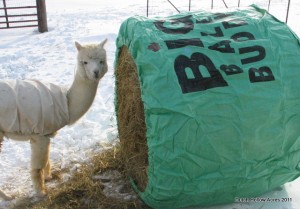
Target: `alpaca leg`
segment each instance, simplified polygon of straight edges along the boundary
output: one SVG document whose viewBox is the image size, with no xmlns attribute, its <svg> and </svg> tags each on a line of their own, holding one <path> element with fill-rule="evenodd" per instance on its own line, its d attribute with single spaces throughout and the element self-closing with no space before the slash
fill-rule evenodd
<svg viewBox="0 0 300 209">
<path fill-rule="evenodd" d="M 13 198 L 7 195 L 2 191 L 0 189 L 0 198 L 1 198 L 7 201 L 10 200 L 14 199 Z M 0 132 L 0 151 L 1 153 L 1 149 L 3 138 L 4 136 L 2 132 Z"/>
<path fill-rule="evenodd" d="M 1 151 L 3 138 L 4 136 L 2 132 L 0 132 L 0 153 Z"/>
<path fill-rule="evenodd" d="M 39 137 L 35 137 L 30 140 L 31 144 L 31 152 L 32 150 L 31 159 L 31 177 L 33 184 L 35 190 L 39 196 L 44 196 L 46 193 L 45 189 L 44 176 L 44 169 L 47 168 L 45 173 L 49 174 L 50 164 L 47 167 L 47 165 L 49 161 L 50 141 L 50 137 L 40 136 Z"/>
<path fill-rule="evenodd" d="M 44 169 L 44 177 L 46 181 L 48 181 L 52 179 L 51 172 L 51 166 L 49 158 L 46 165 L 46 167 Z"/>
</svg>

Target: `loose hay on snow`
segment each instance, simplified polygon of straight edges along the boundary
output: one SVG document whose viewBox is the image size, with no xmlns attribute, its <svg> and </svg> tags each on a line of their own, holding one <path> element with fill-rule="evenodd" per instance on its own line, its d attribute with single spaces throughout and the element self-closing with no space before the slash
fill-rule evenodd
<svg viewBox="0 0 300 209">
<path fill-rule="evenodd" d="M 122 158 L 119 146 L 117 146 L 101 153 L 96 153 L 91 156 L 91 162 L 81 166 L 67 182 L 65 182 L 54 188 L 49 189 L 48 197 L 41 201 L 32 203 L 30 198 L 26 200 L 25 199 L 15 206 L 14 209 L 73 209 L 142 209 L 149 209 L 134 193 L 126 175 L 124 175 L 123 158 Z M 119 195 L 107 195 L 105 191 L 106 184 L 113 182 L 111 190 L 119 191 Z M 115 179 L 113 173 L 118 173 L 118 177 Z"/>
<path fill-rule="evenodd" d="M 117 110 L 116 108 L 118 124 L 119 135 L 121 146 L 121 151 L 124 158 L 124 162 L 127 173 L 135 182 L 140 190 L 144 191 L 147 185 L 148 177 L 147 178 L 148 158 L 148 149 L 146 139 L 146 129 L 144 111 L 143 102 L 142 104 L 140 85 L 137 73 L 137 68 L 135 63 L 126 46 L 123 46 L 119 55 L 115 73 L 116 77 Z"/>
</svg>

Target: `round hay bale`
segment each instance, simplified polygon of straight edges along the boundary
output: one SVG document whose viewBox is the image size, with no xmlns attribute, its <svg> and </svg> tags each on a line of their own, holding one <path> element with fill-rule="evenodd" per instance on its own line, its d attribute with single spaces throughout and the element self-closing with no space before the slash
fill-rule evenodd
<svg viewBox="0 0 300 209">
<path fill-rule="evenodd" d="M 204 12 L 184 13 L 169 17 L 150 19 L 138 16 L 127 19 L 121 26 L 117 40 L 116 67 L 116 109 L 119 133 L 124 160 L 128 175 L 133 181 L 133 185 L 140 196 L 152 208 L 179 208 L 191 206 L 208 205 L 234 202 L 236 198 L 249 198 L 258 196 L 300 176 L 300 91 L 299 72 L 300 60 L 300 43 L 298 38 L 287 26 L 262 9 L 253 6 L 246 9 L 219 13 Z"/>
</svg>

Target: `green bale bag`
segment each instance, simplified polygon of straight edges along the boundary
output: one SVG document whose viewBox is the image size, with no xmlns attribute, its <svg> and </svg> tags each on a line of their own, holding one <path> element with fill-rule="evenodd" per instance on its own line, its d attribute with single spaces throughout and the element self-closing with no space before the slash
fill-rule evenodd
<svg viewBox="0 0 300 209">
<path fill-rule="evenodd" d="M 146 128 L 146 142 L 148 149 L 147 185 L 143 191 L 132 181 L 141 198 L 151 207 L 164 209 L 217 204 L 234 202 L 236 197 L 256 197 L 298 177 L 300 173 L 300 46 L 298 38 L 285 23 L 281 22 L 264 10 L 254 5 L 248 8 L 221 13 L 213 13 L 205 11 L 178 14 L 170 17 L 150 19 L 138 16 L 132 17 L 122 23 L 117 40 L 116 66 L 118 64 L 121 47 L 127 47 L 136 65 Z M 118 77 L 116 77 L 116 87 L 118 90 Z M 120 103 L 117 96 L 116 107 Z"/>
</svg>

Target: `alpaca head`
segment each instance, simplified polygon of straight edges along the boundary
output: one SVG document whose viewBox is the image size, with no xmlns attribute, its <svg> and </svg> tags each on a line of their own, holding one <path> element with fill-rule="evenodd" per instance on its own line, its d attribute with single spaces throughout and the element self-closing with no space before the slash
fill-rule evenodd
<svg viewBox="0 0 300 209">
<path fill-rule="evenodd" d="M 77 72 L 82 78 L 97 82 L 102 78 L 107 71 L 108 68 L 107 63 L 106 56 L 106 52 L 104 48 L 104 46 L 107 41 L 107 39 L 106 39 L 99 44 L 91 44 L 81 45 L 80 43 L 76 42 L 75 41 L 75 45 L 78 51 L 77 59 L 78 61 L 78 67 Z"/>
</svg>

